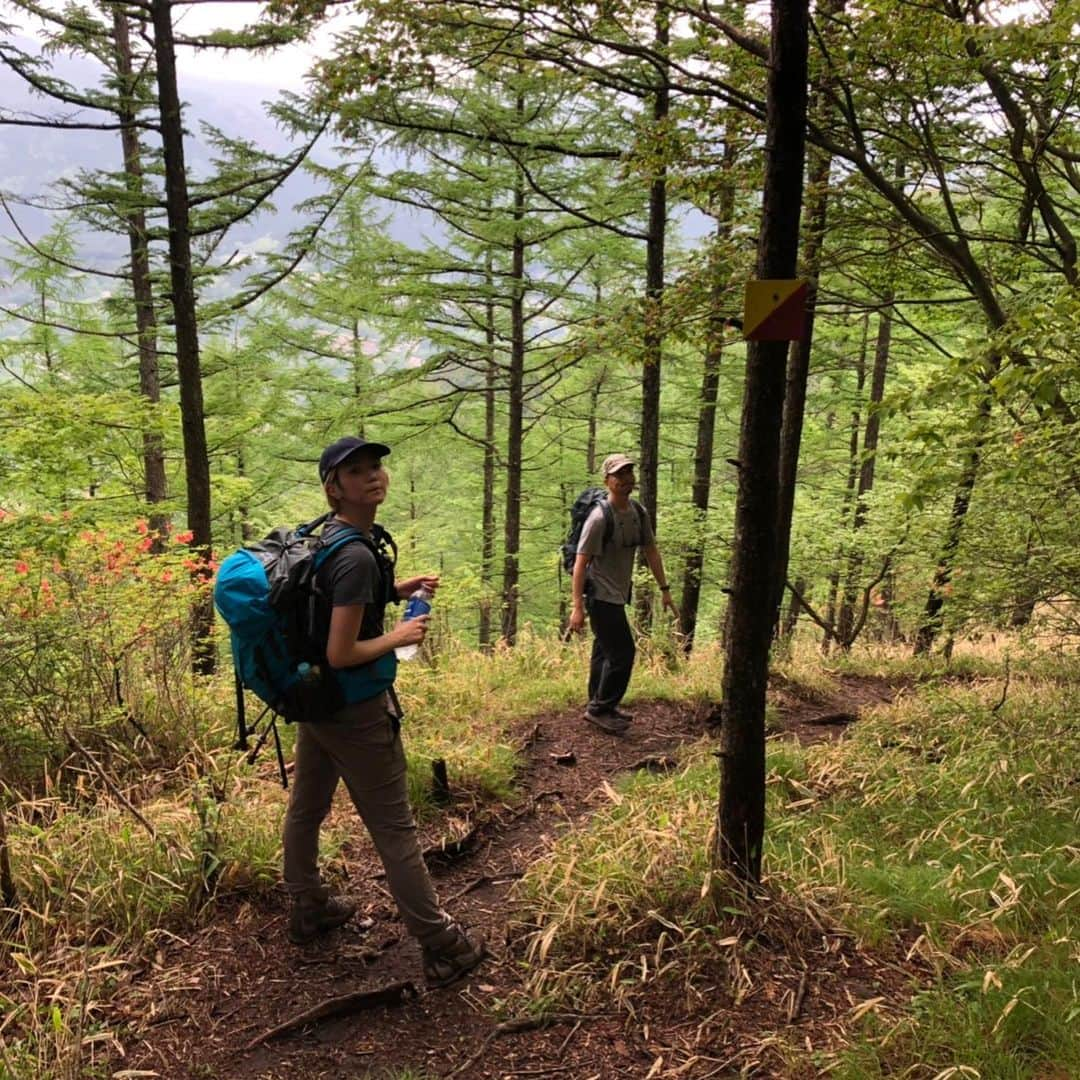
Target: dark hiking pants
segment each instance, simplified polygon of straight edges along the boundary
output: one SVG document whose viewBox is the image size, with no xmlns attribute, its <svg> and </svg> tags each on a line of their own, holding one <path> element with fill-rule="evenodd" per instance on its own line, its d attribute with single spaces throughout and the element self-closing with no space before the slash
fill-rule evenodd
<svg viewBox="0 0 1080 1080">
<path fill-rule="evenodd" d="M 617 708 L 627 690 L 635 658 L 636 648 L 624 605 L 590 599 L 587 606 L 594 639 L 590 667 L 589 687 L 589 709 L 595 712 L 606 712 Z"/>
<path fill-rule="evenodd" d="M 295 900 L 326 899 L 318 867 L 319 828 L 329 812 L 339 780 L 343 780 L 354 805 L 369 832 L 387 873 L 387 884 L 408 931 L 422 943 L 443 933 L 449 920 L 439 904 L 420 851 L 408 795 L 405 760 L 398 723 L 388 710 L 385 694 L 374 699 L 345 707 L 331 722 L 297 724 L 293 783 L 284 827 L 284 875 L 287 891 Z"/>
</svg>

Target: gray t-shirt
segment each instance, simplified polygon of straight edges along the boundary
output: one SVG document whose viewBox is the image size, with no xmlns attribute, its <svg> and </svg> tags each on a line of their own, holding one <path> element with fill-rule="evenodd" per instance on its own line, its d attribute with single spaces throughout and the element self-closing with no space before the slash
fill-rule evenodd
<svg viewBox="0 0 1080 1080">
<path fill-rule="evenodd" d="M 593 598 L 606 602 L 623 605 L 629 602 L 636 549 L 654 544 L 654 537 L 647 513 L 639 512 L 632 503 L 623 512 L 612 506 L 613 520 L 612 536 L 605 546 L 604 541 L 605 519 L 603 507 L 598 505 L 586 520 L 578 545 L 578 553 L 593 556 L 587 572 Z"/>
</svg>

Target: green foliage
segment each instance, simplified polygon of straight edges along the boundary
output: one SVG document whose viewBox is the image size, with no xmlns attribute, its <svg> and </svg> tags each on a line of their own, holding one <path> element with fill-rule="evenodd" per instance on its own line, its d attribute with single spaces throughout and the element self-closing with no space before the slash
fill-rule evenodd
<svg viewBox="0 0 1080 1080">
<path fill-rule="evenodd" d="M 207 587 L 202 566 L 187 551 L 188 534 L 174 534 L 165 554 L 153 553 L 153 537 L 142 520 L 117 530 L 84 528 L 69 511 L 58 515 L 7 515 L 0 523 L 0 631 L 6 662 L 0 675 L 0 713 L 6 738 L 0 741 L 5 776 L 15 787 L 51 769 L 81 738 L 122 745 L 152 730 L 155 752 L 167 756 L 176 748 L 177 734 L 163 719 L 175 711 L 170 701 L 187 660 L 187 621 L 191 600 Z"/>
</svg>

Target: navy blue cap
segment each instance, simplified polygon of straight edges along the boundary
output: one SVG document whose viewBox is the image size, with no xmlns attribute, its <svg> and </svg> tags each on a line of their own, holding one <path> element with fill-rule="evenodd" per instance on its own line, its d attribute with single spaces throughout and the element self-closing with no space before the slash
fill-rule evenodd
<svg viewBox="0 0 1080 1080">
<path fill-rule="evenodd" d="M 319 461 L 319 472 L 320 480 L 325 483 L 329 473 L 338 466 L 359 451 L 366 450 L 373 452 L 381 458 L 390 454 L 390 448 L 383 444 L 369 441 L 355 436 L 346 436 L 334 442 L 323 451 Z"/>
</svg>

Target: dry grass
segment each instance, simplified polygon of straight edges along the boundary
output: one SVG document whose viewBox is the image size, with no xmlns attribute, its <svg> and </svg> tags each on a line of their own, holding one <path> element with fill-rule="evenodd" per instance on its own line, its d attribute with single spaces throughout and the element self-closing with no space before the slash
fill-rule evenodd
<svg viewBox="0 0 1080 1080">
<path fill-rule="evenodd" d="M 532 1007 L 540 1009 L 614 1001 L 631 1011 L 648 983 L 676 980 L 687 996 L 718 967 L 718 942 L 727 947 L 725 987 L 737 1007 L 739 981 L 753 965 L 749 952 L 773 912 L 786 911 L 783 924 L 839 926 L 869 950 L 888 951 L 901 939 L 913 964 L 936 973 L 937 984 L 894 1017 L 864 1018 L 814 1061 L 841 1076 L 926 1075 L 963 1066 L 989 1076 L 1080 1075 L 1080 995 L 1075 978 L 1080 922 L 1080 806 L 1075 783 L 1080 771 L 1080 682 L 1069 681 L 1070 667 L 1043 657 L 1033 670 L 1012 668 L 1007 693 L 1002 670 L 972 669 L 961 682 L 942 680 L 871 713 L 844 741 L 801 750 L 788 742 L 770 745 L 766 892 L 774 900 L 746 911 L 716 912 L 708 906 L 708 854 L 717 778 L 707 747 L 689 748 L 678 776 L 636 779 L 610 794 L 610 809 L 561 840 L 549 859 L 533 866 L 520 888 L 523 954 L 530 964 Z M 781 1031 L 771 1033 L 772 1076 L 805 1076 L 806 1056 Z M 900 670 L 912 675 L 912 663 L 883 657 Z M 795 678 L 805 671 L 797 657 L 792 663 Z"/>
</svg>

